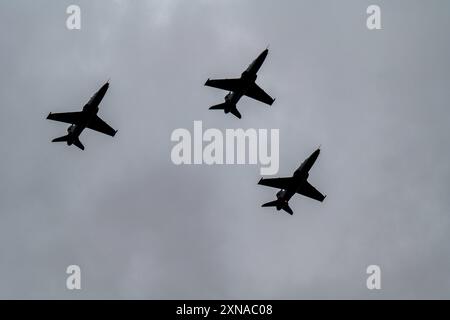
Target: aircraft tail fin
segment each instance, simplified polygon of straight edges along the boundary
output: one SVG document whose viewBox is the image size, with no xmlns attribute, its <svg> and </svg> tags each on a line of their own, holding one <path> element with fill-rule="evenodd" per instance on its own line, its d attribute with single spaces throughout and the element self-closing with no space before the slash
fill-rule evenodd
<svg viewBox="0 0 450 320">
<path fill-rule="evenodd" d="M 78 138 L 74 140 L 73 144 L 82 150 L 84 150 L 84 146 L 83 145 Z"/>
<path fill-rule="evenodd" d="M 64 142 L 68 141 L 68 135 L 65 136 L 64 136 L 57 138 L 53 139 L 52 142 Z"/>
<path fill-rule="evenodd" d="M 230 112 L 238 118 L 241 119 L 241 115 L 235 106 L 232 106 L 226 102 L 224 103 L 223 103 L 216 105 L 210 107 L 209 110 L 224 110 L 225 113 L 229 113 Z"/>
<path fill-rule="evenodd" d="M 293 215 L 293 211 L 289 206 L 287 203 L 284 203 L 279 200 L 275 200 L 270 202 L 269 202 L 262 205 L 262 207 L 276 207 L 277 210 L 281 210 L 282 209 L 291 215 Z"/>
</svg>

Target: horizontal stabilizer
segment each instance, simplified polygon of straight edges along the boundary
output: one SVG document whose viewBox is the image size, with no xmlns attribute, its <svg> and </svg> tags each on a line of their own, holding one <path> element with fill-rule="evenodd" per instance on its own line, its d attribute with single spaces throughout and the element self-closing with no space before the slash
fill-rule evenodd
<svg viewBox="0 0 450 320">
<path fill-rule="evenodd" d="M 220 104 L 216 105 L 210 107 L 209 110 L 224 110 L 225 114 L 229 112 L 236 116 L 237 118 L 241 119 L 241 115 L 239 111 L 234 107 L 231 107 L 230 109 L 230 105 L 225 102 L 225 103 Z"/>
<path fill-rule="evenodd" d="M 210 107 L 209 110 L 222 110 L 226 109 L 227 105 L 226 103 L 220 103 L 222 104 L 215 105 Z"/>
<path fill-rule="evenodd" d="M 287 203 L 284 203 L 279 200 L 274 200 L 276 201 L 269 202 L 262 205 L 262 207 L 276 207 L 278 211 L 282 209 L 291 215 L 293 215 L 293 211 L 289 206 Z"/>
<path fill-rule="evenodd" d="M 291 215 L 293 215 L 293 211 L 289 206 L 287 203 L 286 205 L 282 207 L 282 209 Z"/>
<path fill-rule="evenodd" d="M 279 201 L 278 200 L 274 200 L 276 201 L 269 202 L 262 205 L 262 207 L 277 207 L 275 206 L 279 205 Z"/>
<path fill-rule="evenodd" d="M 68 140 L 68 135 L 65 136 L 64 136 L 57 138 L 53 139 L 52 142 L 64 142 Z"/>
<path fill-rule="evenodd" d="M 241 115 L 239 111 L 235 108 L 231 109 L 230 112 L 238 118 L 241 119 Z"/>
<path fill-rule="evenodd" d="M 83 145 L 80 141 L 79 139 L 75 139 L 73 143 L 73 144 L 82 150 L 84 150 L 84 146 Z"/>
</svg>

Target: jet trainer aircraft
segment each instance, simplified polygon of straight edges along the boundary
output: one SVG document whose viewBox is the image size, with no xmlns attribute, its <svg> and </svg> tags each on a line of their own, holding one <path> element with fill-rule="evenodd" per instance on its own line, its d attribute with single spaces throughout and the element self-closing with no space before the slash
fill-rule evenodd
<svg viewBox="0 0 450 320">
<path fill-rule="evenodd" d="M 275 99 L 271 97 L 255 83 L 257 77 L 257 73 L 262 65 L 268 54 L 268 49 L 266 49 L 257 57 L 241 75 L 241 77 L 237 79 L 222 79 L 212 80 L 208 79 L 204 85 L 224 90 L 230 91 L 225 97 L 225 102 L 221 104 L 216 105 L 209 108 L 211 110 L 224 110 L 225 113 L 231 113 L 240 119 L 241 115 L 236 106 L 240 99 L 244 95 L 269 105 L 272 105 Z"/>
<path fill-rule="evenodd" d="M 82 111 L 78 112 L 56 113 L 50 113 L 47 118 L 47 119 L 71 124 L 67 130 L 69 134 L 52 140 L 52 142 L 66 142 L 69 146 L 73 144 L 84 151 L 84 147 L 80 141 L 79 137 L 83 130 L 87 128 L 100 132 L 113 137 L 117 132 L 102 120 L 97 114 L 99 110 L 99 105 L 107 91 L 109 87 L 109 81 L 95 93 L 84 107 Z"/>
<path fill-rule="evenodd" d="M 313 187 L 307 180 L 309 176 L 309 171 L 312 167 L 320 153 L 320 148 L 319 148 L 305 160 L 295 172 L 292 177 L 267 179 L 261 179 L 258 184 L 270 187 L 281 189 L 276 195 L 277 196 L 277 200 L 263 204 L 262 207 L 276 207 L 278 211 L 282 209 L 293 216 L 293 210 L 289 207 L 288 202 L 293 195 L 297 193 L 316 200 L 322 202 L 326 197 Z"/>
</svg>

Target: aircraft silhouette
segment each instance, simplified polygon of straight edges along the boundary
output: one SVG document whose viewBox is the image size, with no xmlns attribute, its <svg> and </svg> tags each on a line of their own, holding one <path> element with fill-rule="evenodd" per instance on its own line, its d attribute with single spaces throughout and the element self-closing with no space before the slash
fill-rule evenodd
<svg viewBox="0 0 450 320">
<path fill-rule="evenodd" d="M 281 189 L 276 195 L 277 196 L 277 200 L 263 204 L 262 207 L 275 207 L 278 211 L 282 209 L 293 216 L 293 212 L 288 203 L 292 196 L 297 193 L 316 200 L 322 202 L 326 197 L 313 187 L 307 180 L 309 176 L 309 172 L 320 154 L 320 147 L 308 157 L 294 173 L 292 177 L 265 179 L 261 179 L 258 184 L 270 187 Z"/>
<path fill-rule="evenodd" d="M 67 129 L 68 133 L 67 135 L 52 140 L 52 142 L 66 142 L 69 146 L 73 144 L 82 150 L 85 150 L 83 145 L 78 138 L 85 128 L 88 128 L 105 134 L 113 137 L 117 132 L 102 120 L 97 114 L 99 110 L 99 105 L 107 91 L 109 87 L 109 81 L 95 93 L 84 107 L 82 111 L 78 112 L 56 113 L 50 113 L 47 117 L 47 119 L 71 124 L 71 126 Z"/>
<path fill-rule="evenodd" d="M 255 83 L 257 77 L 257 73 L 262 65 L 268 54 L 268 49 L 266 49 L 257 57 L 241 75 L 241 77 L 236 79 L 222 79 L 212 80 L 208 79 L 204 85 L 224 90 L 230 91 L 225 97 L 225 102 L 221 104 L 216 105 L 209 108 L 211 110 L 224 110 L 224 113 L 231 113 L 240 119 L 241 115 L 236 106 L 239 101 L 244 95 L 269 105 L 272 105 L 275 99 L 271 98 L 268 94 Z"/>
</svg>

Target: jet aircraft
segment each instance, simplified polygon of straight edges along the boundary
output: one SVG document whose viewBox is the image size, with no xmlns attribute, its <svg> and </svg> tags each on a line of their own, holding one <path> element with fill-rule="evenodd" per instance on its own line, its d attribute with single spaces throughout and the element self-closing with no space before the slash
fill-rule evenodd
<svg viewBox="0 0 450 320">
<path fill-rule="evenodd" d="M 230 92 L 225 97 L 225 102 L 221 104 L 216 105 L 209 108 L 211 110 L 224 110 L 224 113 L 231 113 L 240 119 L 241 115 L 236 106 L 239 101 L 244 95 L 269 105 L 272 105 L 275 99 L 271 97 L 255 83 L 257 78 L 257 74 L 268 54 L 268 49 L 266 49 L 256 58 L 242 74 L 240 78 L 232 79 L 220 79 L 214 80 L 208 79 L 204 85 L 228 91 Z"/>
<path fill-rule="evenodd" d="M 279 178 L 265 179 L 261 179 L 258 184 L 270 187 L 281 189 L 276 195 L 277 196 L 277 200 L 263 204 L 262 207 L 275 207 L 278 211 L 282 209 L 293 216 L 293 212 L 288 203 L 292 196 L 297 193 L 321 202 L 327 197 L 323 195 L 308 182 L 309 172 L 320 154 L 320 147 L 308 157 L 294 173 L 292 177 Z"/>
<path fill-rule="evenodd" d="M 97 114 L 99 110 L 99 105 L 106 93 L 109 87 L 109 81 L 101 87 L 90 99 L 80 112 L 50 113 L 46 119 L 67 123 L 71 125 L 67 130 L 68 134 L 66 135 L 52 140 L 52 142 L 66 142 L 69 146 L 73 144 L 82 150 L 85 150 L 83 145 L 78 138 L 85 128 L 88 128 L 105 134 L 113 137 L 117 132 L 102 120 Z"/>
</svg>

